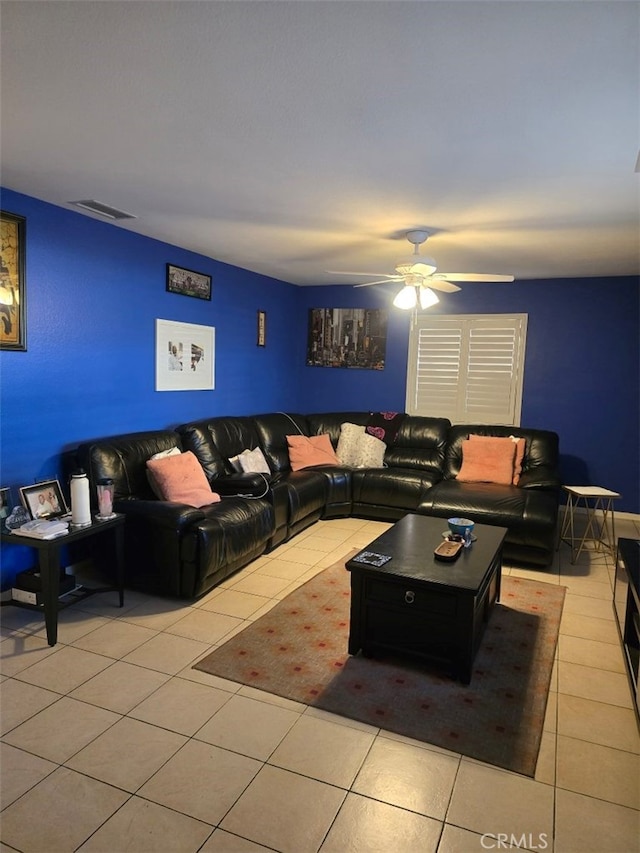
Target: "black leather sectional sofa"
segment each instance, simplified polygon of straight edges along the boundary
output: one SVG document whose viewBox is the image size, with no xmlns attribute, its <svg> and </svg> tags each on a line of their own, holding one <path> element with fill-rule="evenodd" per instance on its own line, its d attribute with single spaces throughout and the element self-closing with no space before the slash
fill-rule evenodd
<svg viewBox="0 0 640 853">
<path fill-rule="evenodd" d="M 451 425 L 449 420 L 405 415 L 380 468 L 316 467 L 291 471 L 286 435 L 328 433 L 335 449 L 343 422 L 367 425 L 370 412 L 339 412 L 309 415 L 278 413 L 238 417 L 215 417 L 181 425 L 175 429 L 135 433 L 87 442 L 76 449 L 74 463 L 87 470 L 95 496 L 95 481 L 108 476 L 114 479 L 115 509 L 127 515 L 125 534 L 128 583 L 152 592 L 189 599 L 201 596 L 234 572 L 321 519 L 352 516 L 389 521 L 398 520 L 409 511 L 445 518 L 461 514 L 482 523 L 508 527 L 503 554 L 507 561 L 542 567 L 550 563 L 555 547 L 559 487 L 557 434 L 551 431 L 481 425 Z M 194 452 L 215 491 L 223 496 L 221 502 L 200 508 L 157 500 L 149 484 L 145 463 L 153 454 L 173 447 Z M 456 481 L 462 458 L 461 443 L 470 434 L 523 437 L 527 442 L 518 486 Z M 270 475 L 237 474 L 228 460 L 246 449 L 261 448 L 270 468 Z"/>
</svg>

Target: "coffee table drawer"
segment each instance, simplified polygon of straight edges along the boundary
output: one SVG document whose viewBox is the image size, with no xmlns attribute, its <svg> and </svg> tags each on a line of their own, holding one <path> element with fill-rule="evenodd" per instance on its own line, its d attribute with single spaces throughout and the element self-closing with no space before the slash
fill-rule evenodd
<svg viewBox="0 0 640 853">
<path fill-rule="evenodd" d="M 385 608 L 371 604 L 366 610 L 366 630 L 367 644 L 374 648 L 427 656 L 442 659 L 451 659 L 454 653 L 456 642 L 456 621 L 446 616 L 430 614 L 420 611 L 413 611 L 413 617 L 399 609 Z"/>
<path fill-rule="evenodd" d="M 375 578 L 368 578 L 365 583 L 365 600 L 373 602 L 379 602 L 385 605 L 406 609 L 407 613 L 416 612 L 454 616 L 456 612 L 456 599 L 454 595 L 427 590 L 409 579 L 389 581 Z"/>
</svg>

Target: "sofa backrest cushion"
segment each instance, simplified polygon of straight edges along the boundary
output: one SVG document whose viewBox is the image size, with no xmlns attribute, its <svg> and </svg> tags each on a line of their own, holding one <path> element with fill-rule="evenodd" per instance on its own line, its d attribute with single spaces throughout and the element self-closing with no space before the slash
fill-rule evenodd
<svg viewBox="0 0 640 853">
<path fill-rule="evenodd" d="M 402 422 L 393 445 L 387 448 L 385 459 L 386 466 L 404 468 L 423 469 L 442 476 L 449 427 L 451 422 L 446 419 L 407 415 Z"/>
<path fill-rule="evenodd" d="M 154 454 L 176 447 L 182 449 L 181 439 L 177 432 L 169 430 L 132 433 L 83 443 L 78 447 L 76 454 L 78 465 L 85 469 L 90 481 L 91 494 L 95 495 L 95 487 L 97 479 L 110 478 L 114 479 L 114 499 L 154 499 L 155 497 L 148 481 L 146 463 Z"/>
<path fill-rule="evenodd" d="M 287 472 L 291 471 L 287 435 L 299 434 L 309 436 L 309 426 L 306 419 L 303 415 L 277 412 L 263 415 L 257 415 L 252 418 L 261 448 L 273 473 Z"/>
<path fill-rule="evenodd" d="M 177 430 L 181 437 L 184 448 L 192 451 L 202 466 L 209 481 L 215 478 L 233 473 L 234 469 L 228 460 L 247 450 L 254 450 L 258 445 L 258 438 L 251 417 L 215 417 L 185 424 L 178 427 Z"/>
<path fill-rule="evenodd" d="M 455 478 L 460 470 L 462 462 L 462 441 L 468 439 L 470 434 L 487 436 L 525 438 L 525 450 L 522 462 L 522 474 L 541 466 L 557 471 L 559 458 L 559 441 L 557 433 L 551 431 L 531 429 L 509 426 L 466 424 L 453 425 L 450 430 L 445 462 L 445 475 L 447 479 Z"/>
</svg>

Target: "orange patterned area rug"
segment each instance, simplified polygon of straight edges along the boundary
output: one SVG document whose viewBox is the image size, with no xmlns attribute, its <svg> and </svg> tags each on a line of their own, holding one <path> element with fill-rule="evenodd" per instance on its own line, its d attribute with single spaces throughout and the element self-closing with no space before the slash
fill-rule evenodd
<svg viewBox="0 0 640 853">
<path fill-rule="evenodd" d="M 500 602 L 494 607 L 475 660 L 471 684 L 464 686 L 427 664 L 387 657 L 380 660 L 347 655 L 351 577 L 341 561 L 318 574 L 257 620 L 197 664 L 196 669 L 425 742 L 531 777 L 535 773 L 565 592 L 565 588 L 546 583 L 503 576 Z"/>
</svg>

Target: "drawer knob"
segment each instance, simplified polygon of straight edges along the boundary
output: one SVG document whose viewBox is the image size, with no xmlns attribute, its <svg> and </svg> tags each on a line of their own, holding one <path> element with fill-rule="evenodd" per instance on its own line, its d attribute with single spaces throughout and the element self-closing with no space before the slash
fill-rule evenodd
<svg viewBox="0 0 640 853">
<path fill-rule="evenodd" d="M 405 602 L 409 604 L 410 604 L 414 603 L 415 599 L 415 593 L 412 591 L 406 591 L 405 594 Z"/>
</svg>

